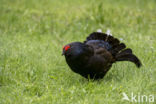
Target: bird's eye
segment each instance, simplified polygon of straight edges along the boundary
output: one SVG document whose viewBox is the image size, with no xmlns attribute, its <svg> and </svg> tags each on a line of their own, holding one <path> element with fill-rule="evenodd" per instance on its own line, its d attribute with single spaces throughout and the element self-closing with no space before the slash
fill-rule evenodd
<svg viewBox="0 0 156 104">
<path fill-rule="evenodd" d="M 66 51 L 71 47 L 68 45 L 66 46 L 65 46 L 62 48 Z"/>
</svg>

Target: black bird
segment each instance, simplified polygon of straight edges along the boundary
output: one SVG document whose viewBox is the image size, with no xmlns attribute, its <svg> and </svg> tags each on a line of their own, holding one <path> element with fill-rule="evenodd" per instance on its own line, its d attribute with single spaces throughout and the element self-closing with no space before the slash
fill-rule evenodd
<svg viewBox="0 0 156 104">
<path fill-rule="evenodd" d="M 108 72 L 112 65 L 114 63 L 118 61 L 128 61 L 132 62 L 138 67 L 142 66 L 141 65 L 141 63 L 139 59 L 133 54 L 131 49 L 130 48 L 126 48 L 126 46 L 125 44 L 120 42 L 118 39 L 104 33 L 94 32 L 92 33 L 91 33 L 83 43 L 79 42 L 75 42 L 68 44 L 63 47 L 63 55 L 65 55 L 65 58 L 67 63 L 71 69 L 73 71 L 88 79 L 88 78 L 93 79 L 100 79 L 104 77 L 107 72 Z"/>
</svg>

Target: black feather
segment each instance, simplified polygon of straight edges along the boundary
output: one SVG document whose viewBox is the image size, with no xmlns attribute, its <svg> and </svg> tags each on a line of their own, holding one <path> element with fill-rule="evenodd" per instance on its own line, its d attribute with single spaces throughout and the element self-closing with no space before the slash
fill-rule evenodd
<svg viewBox="0 0 156 104">
<path fill-rule="evenodd" d="M 104 33 L 94 32 L 89 35 L 84 43 L 78 42 L 74 42 L 67 45 L 71 48 L 67 50 L 63 49 L 63 52 L 65 56 L 66 60 L 67 63 L 72 70 L 73 71 L 81 75 L 86 78 L 96 79 L 100 79 L 104 77 L 107 72 L 108 72 L 112 65 L 114 63 L 118 61 L 129 61 L 134 63 L 138 67 L 142 66 L 141 65 L 141 63 L 139 59 L 135 56 L 130 48 L 126 48 L 126 46 L 124 43 L 120 43 L 120 41 L 112 36 L 106 34 Z"/>
<path fill-rule="evenodd" d="M 140 61 L 135 55 L 131 54 L 120 54 L 116 56 L 116 61 L 130 61 L 134 63 L 134 65 L 135 63 L 137 67 L 140 67 L 141 66 L 141 62 Z"/>
</svg>

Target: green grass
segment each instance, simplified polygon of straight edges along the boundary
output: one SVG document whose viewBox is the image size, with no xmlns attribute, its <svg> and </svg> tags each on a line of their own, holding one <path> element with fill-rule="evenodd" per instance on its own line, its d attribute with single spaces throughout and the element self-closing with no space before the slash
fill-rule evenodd
<svg viewBox="0 0 156 104">
<path fill-rule="evenodd" d="M 156 19 L 156 0 L 0 0 L 0 104 L 131 104 L 127 101 L 122 101 L 122 93 L 124 92 L 130 96 L 131 92 L 135 94 L 145 95 L 156 94 Z M 61 56 L 62 46 L 73 41 L 84 41 L 87 35 L 98 29 L 102 29 L 105 33 L 106 29 L 110 29 L 113 35 L 118 38 L 123 38 L 123 42 L 129 47 L 133 49 L 134 53 L 139 57 L 142 62 L 143 66 L 138 70 L 134 64 L 127 62 L 123 62 L 115 63 L 106 76 L 101 81 L 89 81 L 74 73 L 70 70 L 65 61 L 64 57 Z M 148 104 L 148 102 L 144 102 L 143 104 Z"/>
</svg>

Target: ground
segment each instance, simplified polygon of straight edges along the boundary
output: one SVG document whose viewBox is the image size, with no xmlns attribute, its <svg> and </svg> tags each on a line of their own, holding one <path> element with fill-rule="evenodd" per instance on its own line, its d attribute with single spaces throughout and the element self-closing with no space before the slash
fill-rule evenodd
<svg viewBox="0 0 156 104">
<path fill-rule="evenodd" d="M 156 100 L 156 40 L 156 0 L 0 0 L 0 104 L 129 104 L 134 102 L 123 100 L 123 93 L 127 94 L 130 99 L 132 93 L 138 96 L 145 95 L 149 97 L 149 95 L 154 95 Z M 63 56 L 61 56 L 62 50 L 62 46 L 73 41 L 84 41 L 87 35 L 97 30 L 100 29 L 105 32 L 109 29 L 114 37 L 120 38 L 128 47 L 132 48 L 134 53 L 139 57 L 143 65 L 139 70 L 136 66 L 129 62 L 123 62 L 115 63 L 111 69 L 103 79 L 99 81 L 88 81 L 79 75 L 72 72 L 67 65 Z M 145 99 L 142 104 L 147 104 L 150 102 Z M 137 102 L 139 101 L 137 96 Z"/>
</svg>

